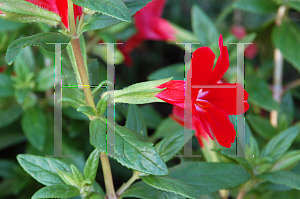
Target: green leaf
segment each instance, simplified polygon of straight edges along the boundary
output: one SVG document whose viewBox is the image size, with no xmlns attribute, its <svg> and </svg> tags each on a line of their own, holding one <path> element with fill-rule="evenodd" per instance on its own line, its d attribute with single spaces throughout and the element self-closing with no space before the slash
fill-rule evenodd
<svg viewBox="0 0 300 199">
<path fill-rule="evenodd" d="M 195 132 L 191 130 L 188 130 L 187 137 L 186 141 L 184 138 L 184 131 L 179 131 L 172 134 L 164 138 L 159 142 L 155 145 L 156 150 L 160 155 L 164 161 L 165 162 L 166 162 L 173 158 L 181 149 L 187 142 L 191 139 Z"/>
<path fill-rule="evenodd" d="M 35 89 L 40 92 L 46 91 L 54 87 L 54 68 L 52 67 L 46 67 L 39 72 L 36 77 L 36 87 Z"/>
<path fill-rule="evenodd" d="M 244 11 L 260 14 L 266 14 L 276 12 L 278 7 L 274 1 L 268 0 L 240 0 L 242 1 L 237 1 L 234 5 L 235 8 L 240 9 Z"/>
<path fill-rule="evenodd" d="M 76 111 L 84 113 L 89 116 L 96 116 L 97 115 L 96 111 L 93 107 L 89 106 L 82 106 L 76 109 L 78 110 Z"/>
<path fill-rule="evenodd" d="M 291 21 L 292 20 L 285 19 L 284 21 L 283 19 L 281 26 L 277 27 L 279 26 L 274 27 L 273 31 L 272 32 L 272 40 L 276 48 L 278 48 L 281 52 L 285 59 L 289 62 L 300 72 L 300 58 L 298 52 L 298 47 L 300 44 L 300 39 L 299 34 L 300 36 L 300 30 L 299 26 Z"/>
<path fill-rule="evenodd" d="M 300 12 L 300 1 L 296 0 L 290 0 L 289 2 L 288 0 L 288 5 L 293 9 L 298 10 L 296 11 Z"/>
<path fill-rule="evenodd" d="M 18 106 L 10 106 L 10 107 L 3 109 L 1 109 L 0 114 L 0 128 L 2 128 L 11 124 L 14 122 L 21 116 L 22 112 L 22 108 Z M 0 80 L 1 82 L 1 78 Z"/>
<path fill-rule="evenodd" d="M 165 191 L 161 190 L 155 188 L 150 186 L 143 182 L 138 182 L 131 186 L 121 194 L 121 198 L 127 197 L 131 197 L 145 199 L 161 198 L 168 199 L 186 199 L 186 197 L 181 196 L 181 195 L 170 192 Z"/>
<path fill-rule="evenodd" d="M 214 45 L 215 47 L 216 41 L 218 41 L 219 35 L 218 31 L 215 25 L 212 21 L 202 9 L 197 5 L 193 5 L 192 8 L 191 16 L 192 20 L 192 28 L 194 33 L 198 38 L 202 46 L 203 45 Z"/>
<path fill-rule="evenodd" d="M 46 116 L 45 115 L 41 109 L 37 107 L 33 107 L 31 108 L 26 110 L 23 115 L 22 118 L 21 122 L 22 128 L 26 136 L 31 144 L 40 151 L 43 150 L 47 132 L 48 131 L 47 124 Z"/>
<path fill-rule="evenodd" d="M 266 81 L 257 77 L 253 75 L 248 75 L 250 76 L 246 76 L 245 81 L 246 89 L 249 95 L 248 102 L 255 104 L 260 107 L 266 110 L 270 111 L 275 110 L 279 110 L 279 106 L 278 103 L 276 103 L 272 97 L 272 94 Z"/>
<path fill-rule="evenodd" d="M 9 76 L 4 74 L 0 74 L 0 97 L 8 97 L 13 95 L 14 93 L 13 81 L 11 80 Z"/>
<path fill-rule="evenodd" d="M 145 121 L 141 112 L 137 105 L 131 105 L 133 104 L 129 105 L 127 116 L 126 123 L 125 127 L 131 130 L 142 134 L 146 139 L 147 141 L 147 127 Z"/>
<path fill-rule="evenodd" d="M 21 28 L 25 26 L 26 26 L 26 24 L 14 22 L 1 19 L 0 20 L 0 26 L 2 27 L 0 31 L 1 32 L 13 31 Z"/>
<path fill-rule="evenodd" d="M 274 161 L 278 160 L 289 148 L 298 134 L 300 129 L 300 127 L 296 126 L 295 126 L 287 129 L 275 136 L 274 136 L 262 150 L 261 154 L 261 157 L 268 157 L 266 156 L 272 157 Z"/>
<path fill-rule="evenodd" d="M 102 195 L 96 192 L 92 192 L 88 197 L 85 198 L 89 199 L 105 199 Z"/>
<path fill-rule="evenodd" d="M 176 132 L 184 130 L 182 126 L 169 117 L 168 117 L 160 123 L 155 132 L 152 138 L 153 139 L 157 139 L 165 137 L 170 135 Z"/>
<path fill-rule="evenodd" d="M 157 80 L 166 78 L 173 77 L 173 80 L 184 80 L 184 75 L 185 69 L 184 65 L 180 63 L 181 64 L 175 64 L 161 68 L 155 71 L 148 76 L 148 79 L 151 80 Z"/>
<path fill-rule="evenodd" d="M 60 177 L 66 184 L 71 185 L 77 187 L 81 186 L 80 185 L 80 183 L 75 180 L 72 174 L 64 171 L 57 170 L 57 172 Z"/>
<path fill-rule="evenodd" d="M 160 89 L 156 88 L 156 87 L 165 83 L 171 80 L 173 78 L 170 78 L 166 79 L 143 82 L 134 84 L 121 90 L 110 91 L 105 93 L 106 94 L 111 94 L 112 91 L 113 93 L 113 99 L 111 98 L 111 102 L 118 103 L 140 104 L 143 104 L 157 102 L 165 102 L 160 99 L 154 96 L 157 94 L 163 90 L 164 89 Z"/>
<path fill-rule="evenodd" d="M 76 181 L 80 183 L 84 181 L 83 175 L 82 174 L 79 170 L 75 165 L 71 164 L 70 167 L 71 170 L 75 180 Z"/>
<path fill-rule="evenodd" d="M 57 169 L 64 171 L 70 172 L 69 167 L 68 165 L 61 161 L 53 158 L 44 157 L 26 154 L 21 154 L 17 156 L 17 159 L 22 168 L 30 175 L 39 182 L 47 186 L 63 183 L 63 182 L 57 173 L 56 170 Z"/>
<path fill-rule="evenodd" d="M 105 14 L 100 13 L 92 16 L 85 22 L 88 24 L 84 26 L 83 31 L 83 32 L 93 30 L 106 28 L 112 26 L 121 22 L 121 20 L 119 20 L 110 16 L 105 15 Z M 130 15 L 133 15 L 148 3 L 152 1 L 153 0 L 125 0 L 123 1 L 132 14 Z"/>
<path fill-rule="evenodd" d="M 262 137 L 266 139 L 271 139 L 277 132 L 277 131 L 270 123 L 269 119 L 261 117 L 262 116 L 251 114 L 247 114 L 247 120 L 255 132 L 261 136 Z"/>
<path fill-rule="evenodd" d="M 100 151 L 97 149 L 95 149 L 90 155 L 85 165 L 83 173 L 84 175 L 84 179 L 86 180 L 88 179 L 93 183 L 96 177 L 98 166 L 100 154 Z"/>
<path fill-rule="evenodd" d="M 275 163 L 271 169 L 272 173 L 274 171 L 279 171 L 287 169 L 291 167 L 296 166 L 296 165 L 300 160 L 300 151 L 298 150 L 296 151 L 289 151 L 285 154 Z"/>
<path fill-rule="evenodd" d="M 1 139 L 0 146 L 0 150 L 2 150 L 9 147 L 20 143 L 25 141 L 26 139 L 26 138 L 23 133 L 19 132 L 1 132 L 0 135 L 0 141 Z M 1 123 L 2 122 L 1 120 L 0 118 Z M 1 112 L 0 114 L 1 115 Z M 1 118 L 1 116 L 0 117 Z"/>
<path fill-rule="evenodd" d="M 164 175 L 168 174 L 168 170 L 165 164 L 161 158 L 155 150 L 152 143 L 144 142 L 145 138 L 139 133 L 133 131 L 125 127 L 120 126 L 111 122 L 112 121 L 107 121 L 108 123 L 107 128 L 115 128 L 115 143 L 107 143 L 115 147 L 115 156 L 113 156 L 118 162 L 127 167 L 147 174 L 160 175 Z M 106 153 L 106 148 L 104 143 L 106 142 L 105 137 L 103 136 L 106 129 L 106 125 L 103 121 L 99 121 L 99 118 L 92 121 L 90 126 L 91 144 L 102 152 Z M 98 134 L 102 134 L 101 138 L 96 137 L 94 136 Z M 103 130 L 98 130 L 97 126 L 99 126 Z M 103 132 L 97 133 L 97 130 Z"/>
<path fill-rule="evenodd" d="M 297 174 L 292 172 L 284 171 L 280 171 L 278 172 L 273 172 L 264 174 L 257 176 L 260 179 L 277 184 L 279 184 L 287 186 L 300 190 L 300 175 Z"/>
<path fill-rule="evenodd" d="M 111 1 L 109 0 L 73 0 L 73 3 L 79 6 L 88 8 L 88 9 L 96 11 L 114 18 L 116 18 L 123 21 L 130 22 L 131 20 L 131 15 L 130 11 L 123 2 L 124 1 L 118 0 Z"/>
<path fill-rule="evenodd" d="M 163 119 L 163 118 L 159 112 L 151 105 L 144 105 L 140 107 L 140 109 L 145 120 L 146 124 L 148 128 L 156 129 L 156 128 L 160 123 Z"/>
<path fill-rule="evenodd" d="M 11 43 L 7 50 L 5 59 L 8 64 L 12 64 L 24 47 L 29 46 L 27 45 L 32 45 L 36 46 L 37 45 L 48 51 L 55 52 L 55 45 L 53 44 L 46 44 L 49 43 L 69 43 L 69 42 L 71 38 L 65 35 L 63 35 L 59 33 L 41 33 L 27 37 L 21 38 L 16 40 Z M 62 45 L 62 49 L 63 49 L 67 46 L 66 45 Z"/>
<path fill-rule="evenodd" d="M 190 198 L 197 198 L 197 194 L 194 189 L 185 183 L 180 180 L 168 177 L 146 176 L 148 177 L 141 177 L 144 182 L 151 186 L 157 188 L 155 189 L 160 189 L 169 192 L 171 192 L 182 195 L 182 196 Z"/>
<path fill-rule="evenodd" d="M 64 184 L 57 184 L 59 185 L 54 185 L 46 187 L 43 188 L 37 191 L 32 197 L 32 199 L 45 198 L 68 198 L 77 196 L 81 193 L 80 192 L 76 187 L 70 185 Z"/>
<path fill-rule="evenodd" d="M 292 94 L 289 92 L 288 92 L 283 96 L 280 107 L 280 111 L 278 113 L 278 128 L 283 130 L 284 129 L 291 125 L 294 120 L 295 109 Z"/>
<path fill-rule="evenodd" d="M 244 168 L 239 165 L 234 164 L 218 163 L 196 162 L 185 162 L 177 166 L 175 166 L 170 169 L 170 173 L 168 177 L 176 178 L 184 182 L 192 187 L 196 191 L 198 196 L 201 195 L 217 191 L 221 189 L 227 189 L 235 187 L 246 182 L 251 178 L 251 174 L 247 172 Z"/>
</svg>

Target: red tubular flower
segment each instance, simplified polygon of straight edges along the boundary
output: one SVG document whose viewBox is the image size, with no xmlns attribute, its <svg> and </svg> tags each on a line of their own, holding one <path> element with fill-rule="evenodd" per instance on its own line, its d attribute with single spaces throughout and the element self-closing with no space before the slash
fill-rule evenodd
<svg viewBox="0 0 300 199">
<path fill-rule="evenodd" d="M 198 120 L 196 116 L 193 115 L 192 118 L 192 129 L 195 130 L 195 137 L 197 138 L 200 145 L 202 147 L 204 146 L 203 143 L 204 140 L 208 140 L 209 139 L 208 136 L 202 126 Z M 173 106 L 173 110 L 171 115 L 170 116 L 171 118 L 183 126 L 184 126 L 184 109 L 177 106 Z"/>
<path fill-rule="evenodd" d="M 206 132 L 212 139 L 216 138 L 219 144 L 230 149 L 232 143 L 234 142 L 236 133 L 233 125 L 230 121 L 228 115 L 236 115 L 244 113 L 249 109 L 249 105 L 247 102 L 248 94 L 242 87 L 240 84 L 217 83 L 228 69 L 229 65 L 229 60 L 227 47 L 223 45 L 223 39 L 221 34 L 219 40 L 220 55 L 214 68 L 213 67 L 215 55 L 210 48 L 206 47 L 198 48 L 193 54 L 191 68 L 188 72 L 188 78 L 187 87 L 205 85 L 234 85 L 238 88 L 191 88 L 191 111 Z M 157 87 L 160 88 L 167 88 L 155 96 L 166 102 L 182 108 L 184 108 L 185 102 L 185 81 L 181 80 L 172 80 Z M 237 100 L 237 89 L 244 90 L 244 100 L 239 101 Z M 237 103 L 244 103 L 244 110 L 237 110 Z"/>
<path fill-rule="evenodd" d="M 58 14 L 61 18 L 62 23 L 68 28 L 68 1 L 66 0 L 24 0 L 26 1 L 36 5 L 44 9 L 52 12 Z M 82 14 L 82 8 L 74 4 L 74 13 L 75 19 Z M 1 10 L 0 13 L 1 14 L 2 14 Z"/>
<path fill-rule="evenodd" d="M 256 43 L 254 43 L 250 45 L 245 49 L 245 54 L 246 58 L 251 59 L 253 59 L 258 53 L 258 47 Z M 231 29 L 232 34 L 236 36 L 238 39 L 242 39 L 247 33 L 245 27 L 241 26 L 233 26 Z"/>
<path fill-rule="evenodd" d="M 134 17 L 135 21 L 135 26 L 138 32 L 130 38 L 126 43 L 124 48 L 128 52 L 130 52 L 145 40 L 171 41 L 175 41 L 175 31 L 171 24 L 166 20 L 161 17 L 166 1 L 167 0 L 154 0 L 145 7 L 136 13 Z"/>
</svg>

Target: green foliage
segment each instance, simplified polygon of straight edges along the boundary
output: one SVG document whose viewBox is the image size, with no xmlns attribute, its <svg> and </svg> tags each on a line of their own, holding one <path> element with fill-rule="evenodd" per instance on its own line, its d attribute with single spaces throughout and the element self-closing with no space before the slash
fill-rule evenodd
<svg viewBox="0 0 300 199">
<path fill-rule="evenodd" d="M 255 132 L 265 139 L 269 139 L 276 135 L 277 131 L 272 125 L 271 125 L 269 120 L 258 115 L 250 114 L 247 115 L 247 120 Z"/>
<path fill-rule="evenodd" d="M 85 165 L 83 173 L 84 175 L 84 179 L 87 180 L 87 179 L 91 181 L 91 185 L 93 183 L 96 177 L 97 170 L 99 161 L 100 153 L 101 152 L 97 149 L 95 149 L 90 155 Z"/>
<path fill-rule="evenodd" d="M 14 91 L 13 83 L 11 79 L 9 78 L 10 77 L 4 74 L 0 74 L 0 97 L 8 97 L 13 95 Z"/>
<path fill-rule="evenodd" d="M 135 132 L 141 133 L 146 139 L 147 141 L 147 127 L 145 121 L 141 112 L 138 107 L 139 106 L 133 105 L 129 105 L 127 116 L 126 123 L 125 127 Z"/>
<path fill-rule="evenodd" d="M 157 80 L 166 78 L 173 77 L 173 80 L 184 80 L 184 74 L 185 68 L 183 64 L 173 64 L 175 65 L 168 66 L 157 70 L 149 75 L 148 78 L 150 80 Z"/>
<path fill-rule="evenodd" d="M 45 187 L 36 192 L 32 197 L 32 199 L 45 198 L 67 198 L 74 197 L 80 194 L 79 190 L 75 187 L 70 185 L 62 184 L 57 184 L 59 185 L 54 185 Z"/>
<path fill-rule="evenodd" d="M 276 12 L 276 11 L 278 7 L 274 1 L 270 0 L 241 0 L 236 2 L 235 1 L 234 7 L 238 9 L 240 9 L 244 11 L 260 14 L 266 14 Z"/>
<path fill-rule="evenodd" d="M 299 183 L 300 176 L 295 173 L 286 171 L 280 171 L 278 172 L 274 172 L 268 173 L 261 175 L 260 175 L 257 177 L 263 180 L 277 184 L 279 184 L 291 187 L 295 189 L 296 189 L 300 190 L 300 181 Z"/>
</svg>

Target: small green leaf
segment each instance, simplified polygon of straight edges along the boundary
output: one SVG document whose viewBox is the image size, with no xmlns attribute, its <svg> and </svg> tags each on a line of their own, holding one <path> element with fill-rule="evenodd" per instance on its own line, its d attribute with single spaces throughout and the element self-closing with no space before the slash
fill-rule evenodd
<svg viewBox="0 0 300 199">
<path fill-rule="evenodd" d="M 156 130 L 152 138 L 153 139 L 157 139 L 165 137 L 170 135 L 176 132 L 184 130 L 182 126 L 169 117 L 165 119 L 159 124 L 159 125 Z"/>
<path fill-rule="evenodd" d="M 146 139 L 147 141 L 147 127 L 145 121 L 141 112 L 137 105 L 131 105 L 133 104 L 129 105 L 127 116 L 126 123 L 125 127 L 132 130 L 133 131 L 137 132 L 142 134 Z"/>
<path fill-rule="evenodd" d="M 95 149 L 90 155 L 87 161 L 86 162 L 83 173 L 84 175 L 84 179 L 86 180 L 88 179 L 93 183 L 95 179 L 98 167 L 99 159 L 100 155 L 100 151 L 97 149 Z"/>
<path fill-rule="evenodd" d="M 71 185 L 76 187 L 80 187 L 80 184 L 77 182 L 75 180 L 72 174 L 69 173 L 64 171 L 61 171 L 57 169 L 57 172 L 58 174 L 61 178 L 66 184 Z"/>
<path fill-rule="evenodd" d="M 71 38 L 65 35 L 63 35 L 59 33 L 41 33 L 27 37 L 21 38 L 16 40 L 11 43 L 7 50 L 5 59 L 6 61 L 9 65 L 13 63 L 13 62 L 17 57 L 23 48 L 29 45 L 37 45 L 48 51 L 55 52 L 55 45 L 53 44 L 46 44 L 49 43 L 69 43 L 69 42 Z M 63 49 L 67 46 L 66 45 L 62 45 L 62 49 Z"/>
<path fill-rule="evenodd" d="M 188 130 L 186 135 L 187 139 L 185 141 L 184 136 L 185 131 L 179 131 L 172 134 L 164 138 L 159 142 L 155 145 L 156 150 L 160 155 L 164 161 L 165 162 L 169 161 L 172 158 L 176 155 L 187 142 L 191 139 L 194 134 L 194 131 L 190 130 Z"/>
<path fill-rule="evenodd" d="M 81 99 L 76 99 L 75 97 L 75 99 L 67 97 L 62 97 L 61 101 L 64 102 L 66 102 L 71 106 L 75 108 L 78 108 L 86 105 L 86 104 L 85 102 L 80 100 Z"/>
<path fill-rule="evenodd" d="M 89 196 L 85 197 L 88 199 L 105 199 L 102 195 L 96 192 L 92 192 Z"/>
<path fill-rule="evenodd" d="M 36 77 L 36 87 L 35 89 L 40 92 L 46 91 L 54 87 L 54 68 L 52 67 L 46 67 L 39 72 Z"/>
<path fill-rule="evenodd" d="M 13 95 L 14 93 L 13 81 L 11 80 L 9 76 L 4 74 L 0 74 L 0 97 L 8 97 Z"/>
<path fill-rule="evenodd" d="M 139 83 L 134 84 L 121 90 L 111 91 L 105 93 L 105 95 L 110 94 L 113 96 L 113 100 L 111 97 L 111 102 L 118 103 L 141 104 L 143 104 L 157 102 L 165 102 L 160 99 L 154 96 L 157 94 L 163 90 L 164 89 L 155 88 L 171 80 L 173 78 L 168 78 L 166 79 L 158 80 Z M 113 94 L 110 93 L 113 92 Z"/>
<path fill-rule="evenodd" d="M 98 149 L 102 152 L 106 152 L 106 134 L 107 128 L 105 123 L 103 122 L 98 118 L 94 119 L 90 122 L 89 130 L 90 132 L 90 142 L 94 147 Z"/>
<path fill-rule="evenodd" d="M 54 185 L 45 187 L 37 191 L 32 197 L 32 199 L 45 198 L 68 198 L 77 196 L 81 193 L 80 192 L 76 187 L 70 185 L 62 184 L 57 184 L 59 185 Z"/>
<path fill-rule="evenodd" d="M 250 138 L 250 146 L 246 145 L 246 154 L 250 154 L 249 155 L 245 157 L 250 164 L 254 167 L 257 159 L 259 158 L 260 152 L 259 147 L 256 140 L 252 135 Z M 253 157 L 251 156 L 252 154 L 253 156 Z"/>
<path fill-rule="evenodd" d="M 264 174 L 257 176 L 260 179 L 277 184 L 279 184 L 291 187 L 295 189 L 300 190 L 300 175 L 297 174 L 292 172 L 286 171 L 281 171 L 277 172 L 273 172 Z"/>
<path fill-rule="evenodd" d="M 71 170 L 74 177 L 75 181 L 80 183 L 84 181 L 83 175 L 82 174 L 79 170 L 75 165 L 71 164 L 70 167 Z"/>
<path fill-rule="evenodd" d="M 14 122 L 21 116 L 22 112 L 22 108 L 18 106 L 11 106 L 4 109 L 1 109 L 0 114 L 0 128 L 2 128 L 11 124 Z M 1 78 L 0 80 L 1 82 Z"/>
<path fill-rule="evenodd" d="M 155 187 L 156 189 L 160 189 L 166 191 L 171 192 L 182 195 L 182 196 L 190 198 L 197 198 L 197 194 L 194 189 L 185 183 L 180 180 L 168 177 L 167 177 L 147 176 L 145 177 L 141 177 L 144 182 L 151 186 Z"/>
<path fill-rule="evenodd" d="M 108 95 L 104 96 L 97 104 L 97 110 L 99 111 L 99 115 L 101 115 L 105 113 L 107 105 L 107 100 L 108 100 L 110 96 Z"/>
<path fill-rule="evenodd" d="M 97 113 L 93 107 L 89 106 L 82 106 L 76 109 L 78 110 L 76 111 L 84 113 L 89 116 L 97 116 Z"/>
<path fill-rule="evenodd" d="M 197 5 L 193 5 L 192 8 L 191 16 L 192 18 L 192 28 L 194 33 L 198 38 L 201 44 L 204 45 L 215 45 L 216 43 L 217 40 L 218 42 L 219 35 L 218 31 L 215 25 L 212 21 L 202 9 Z"/>
<path fill-rule="evenodd" d="M 298 52 L 298 47 L 300 44 L 300 39 L 299 37 L 300 33 L 300 29 L 298 25 L 287 19 L 283 19 L 281 26 L 277 27 L 279 26 L 274 27 L 273 31 L 272 32 L 272 40 L 276 48 L 278 48 L 281 52 L 285 59 L 289 62 L 300 72 L 300 58 Z"/>
<path fill-rule="evenodd" d="M 131 14 L 129 10 L 123 2 L 124 1 L 118 0 L 111 1 L 109 0 L 73 0 L 73 3 L 79 6 L 89 8 L 87 9 L 93 10 L 112 17 L 123 21 L 130 22 L 131 20 Z"/>
<path fill-rule="evenodd" d="M 262 150 L 261 154 L 261 157 L 268 157 L 266 156 L 272 157 L 274 161 L 277 161 L 289 148 L 298 134 L 300 129 L 300 127 L 296 126 L 294 126 L 285 130 L 272 138 L 268 143 Z"/>
<path fill-rule="evenodd" d="M 117 24 L 121 22 L 123 22 L 122 21 L 107 15 L 100 13 L 99 14 L 95 14 L 92 16 L 86 21 L 87 25 L 84 26 L 83 31 L 83 32 L 93 30 L 106 28 Z M 132 15 L 133 15 L 142 8 L 148 3 L 152 1 L 153 0 L 124 0 L 124 2 L 127 8 L 130 10 L 131 14 Z"/>
<path fill-rule="evenodd" d="M 201 195 L 206 194 L 217 191 L 221 189 L 226 189 L 235 187 L 246 182 L 251 178 L 251 174 L 246 171 L 242 166 L 234 164 L 220 163 L 195 162 L 194 162 L 185 162 L 177 166 L 175 166 L 170 169 L 170 173 L 168 177 L 170 177 L 181 180 L 192 187 L 196 191 L 198 196 Z"/>
<path fill-rule="evenodd" d="M 300 160 L 300 151 L 298 150 L 296 151 L 289 151 L 284 155 L 275 163 L 271 169 L 272 172 L 277 171 L 281 171 L 289 168 L 296 165 Z"/>
<path fill-rule="evenodd" d="M 234 3 L 234 7 L 238 9 L 240 9 L 244 11 L 260 14 L 266 14 L 276 12 L 278 7 L 274 1 L 268 0 L 242 0 Z"/>
<path fill-rule="evenodd" d="M 37 107 L 33 107 L 26 110 L 23 115 L 22 118 L 21 122 L 22 128 L 26 136 L 31 144 L 40 151 L 43 150 L 47 132 L 48 130 L 47 124 L 47 120 L 45 115 L 41 109 Z"/>
<path fill-rule="evenodd" d="M 47 186 L 63 183 L 63 182 L 59 176 L 56 171 L 56 169 L 69 172 L 69 166 L 63 162 L 57 159 L 44 157 L 26 154 L 22 154 L 17 156 L 17 159 L 22 168 L 30 175 L 39 182 Z"/>
<path fill-rule="evenodd" d="M 270 139 L 276 135 L 277 131 L 270 123 L 269 119 L 261 117 L 262 116 L 251 114 L 247 114 L 247 120 L 255 132 L 261 136 L 262 137 L 266 139 Z"/>
</svg>

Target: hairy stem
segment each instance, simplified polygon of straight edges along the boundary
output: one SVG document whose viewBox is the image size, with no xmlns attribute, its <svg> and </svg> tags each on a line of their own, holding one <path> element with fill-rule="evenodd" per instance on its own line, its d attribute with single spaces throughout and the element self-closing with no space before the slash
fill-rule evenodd
<svg viewBox="0 0 300 199">
<path fill-rule="evenodd" d="M 70 31 L 73 37 L 71 40 L 71 45 L 73 49 L 74 54 L 78 69 L 82 83 L 83 89 L 87 103 L 87 104 L 95 109 L 95 105 L 94 101 L 90 87 L 88 78 L 85 67 L 84 62 L 81 51 L 80 45 L 79 38 L 77 38 L 77 33 L 76 29 L 74 16 L 73 5 L 72 0 L 68 0 L 69 20 Z M 108 156 L 107 157 L 105 153 L 101 153 L 101 157 L 100 157 L 104 176 L 106 191 L 106 193 L 109 199 L 115 199 L 117 198 L 115 193 L 112 176 L 111 169 Z"/>
<path fill-rule="evenodd" d="M 274 65 L 273 84 L 274 84 L 273 91 L 273 97 L 276 102 L 280 103 L 281 101 L 283 90 L 282 86 L 283 70 L 283 60 L 284 62 L 283 56 L 280 51 L 279 49 L 275 49 L 274 54 Z M 286 12 L 287 8 L 286 6 L 280 6 L 278 9 L 276 20 L 276 26 L 280 26 L 283 18 Z M 270 121 L 272 126 L 276 127 L 277 125 L 278 111 L 274 110 L 272 110 L 270 116 Z"/>
<path fill-rule="evenodd" d="M 244 190 L 240 190 L 240 193 L 239 191 L 238 195 L 236 199 L 243 199 L 246 193 L 246 191 Z"/>
<path fill-rule="evenodd" d="M 117 196 L 119 196 L 133 183 L 138 179 L 139 179 L 139 172 L 134 171 L 132 177 L 118 189 L 117 194 Z"/>
</svg>

